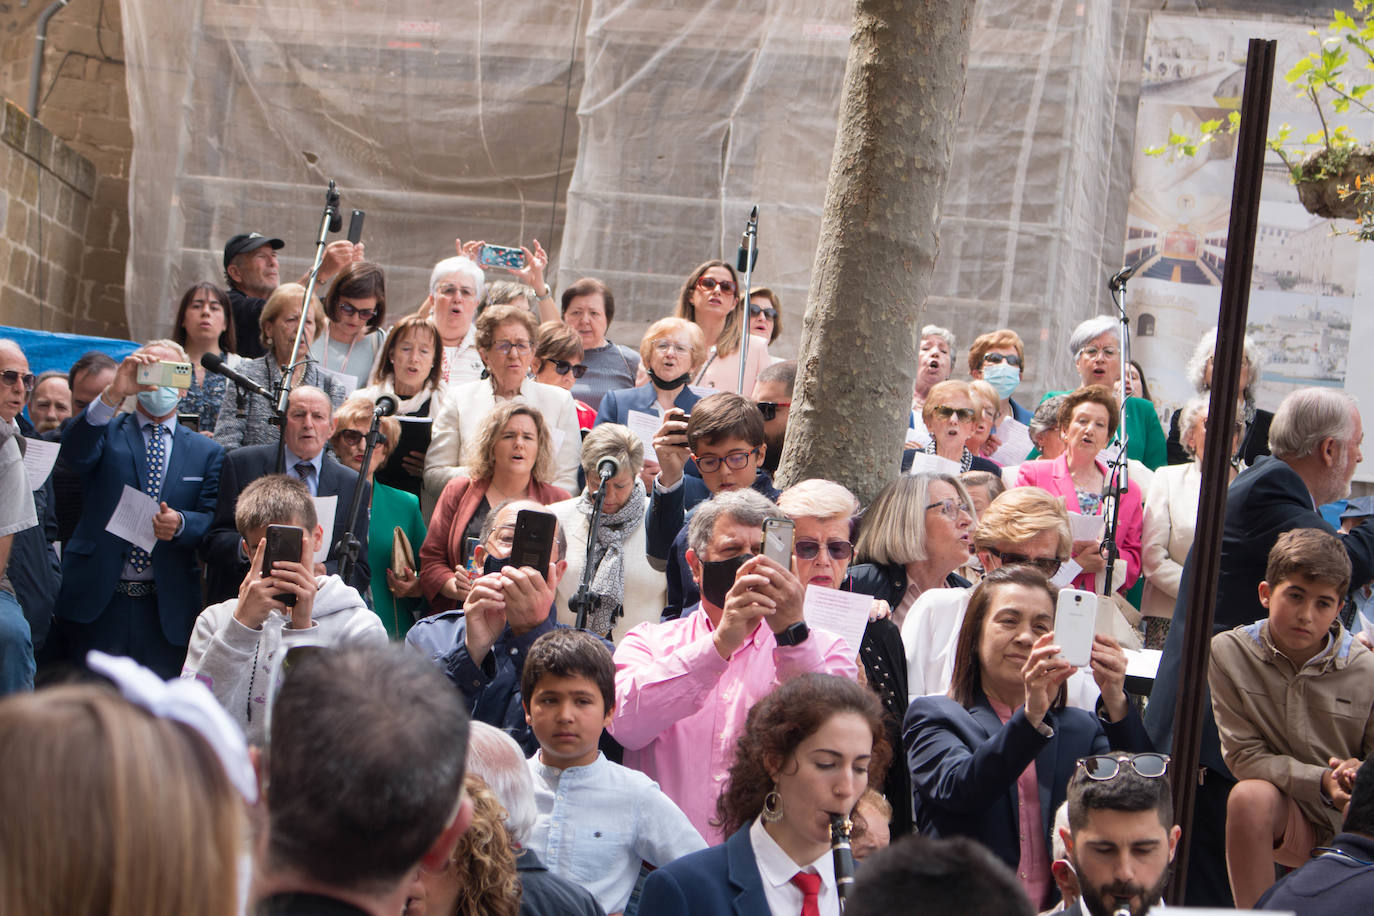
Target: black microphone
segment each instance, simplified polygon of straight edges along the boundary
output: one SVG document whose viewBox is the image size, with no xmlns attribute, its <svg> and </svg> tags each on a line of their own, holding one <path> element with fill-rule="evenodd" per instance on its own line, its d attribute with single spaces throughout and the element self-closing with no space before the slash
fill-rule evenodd
<svg viewBox="0 0 1374 916">
<path fill-rule="evenodd" d="M 266 389 L 227 365 L 217 353 L 207 352 L 202 357 L 200 363 L 207 370 L 223 376 L 247 391 L 258 394 L 270 402 L 274 402 L 273 396 Z"/>
<path fill-rule="evenodd" d="M 393 415 L 396 411 L 398 407 L 397 401 L 393 398 L 387 395 L 383 395 L 377 398 L 373 416 L 378 418 Z"/>
<path fill-rule="evenodd" d="M 340 200 L 340 195 L 336 188 L 335 182 L 332 178 L 329 183 L 326 207 L 330 215 L 329 229 L 330 233 L 338 233 L 342 228 L 342 217 L 339 210 Z"/>
<path fill-rule="evenodd" d="M 1122 269 L 1112 276 L 1109 281 L 1109 289 L 1113 291 L 1120 291 L 1125 285 L 1134 275 L 1141 263 L 1138 263 Z"/>
<path fill-rule="evenodd" d="M 609 457 L 602 458 L 598 465 L 598 474 L 601 481 L 605 481 L 616 476 L 620 471 L 620 466 L 618 461 L 613 457 Z"/>
<path fill-rule="evenodd" d="M 750 253 L 750 234 L 756 234 L 758 207 L 754 206 L 744 232 L 742 234 L 739 248 L 738 248 L 736 269 L 740 272 L 747 272 L 751 270 Z M 755 264 L 758 256 L 756 247 L 753 251 L 753 260 Z"/>
</svg>

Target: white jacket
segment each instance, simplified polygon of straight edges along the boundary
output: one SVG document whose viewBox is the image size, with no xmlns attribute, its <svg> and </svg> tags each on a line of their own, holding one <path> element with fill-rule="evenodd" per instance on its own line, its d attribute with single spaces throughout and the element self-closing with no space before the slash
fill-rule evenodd
<svg viewBox="0 0 1374 916">
<path fill-rule="evenodd" d="M 665 575 L 651 568 L 646 557 L 646 532 L 643 524 L 637 524 L 624 546 L 623 570 L 624 574 L 623 616 L 616 621 L 610 637 L 615 644 L 633 627 L 644 622 L 658 623 L 667 600 Z M 557 517 L 567 539 L 567 567 L 557 589 L 558 621 L 571 626 L 575 625 L 575 616 L 568 607 L 568 600 L 577 593 L 585 565 L 589 518 L 578 509 L 584 498 L 580 495 L 571 499 L 549 505 L 548 510 Z"/>
<path fill-rule="evenodd" d="M 266 745 L 264 728 L 267 696 L 272 661 L 280 648 L 295 643 L 340 645 L 353 642 L 385 643 L 388 637 L 380 618 L 366 606 L 360 594 L 336 575 L 317 577 L 318 590 L 312 612 L 313 626 L 307 630 L 285 629 L 290 619 L 273 610 L 259 630 L 250 629 L 234 618 L 238 598 L 207 607 L 196 619 L 181 677 L 201 680 L 243 729 L 249 744 Z"/>
</svg>

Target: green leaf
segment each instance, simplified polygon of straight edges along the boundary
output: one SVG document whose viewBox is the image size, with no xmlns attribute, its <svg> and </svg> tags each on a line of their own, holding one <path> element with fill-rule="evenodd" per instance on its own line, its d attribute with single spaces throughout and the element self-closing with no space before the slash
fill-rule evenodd
<svg viewBox="0 0 1374 916">
<path fill-rule="evenodd" d="M 1155 146 L 1153 147 L 1146 147 L 1141 151 L 1147 156 L 1157 158 L 1164 155 L 1167 151 L 1167 147 L 1163 146 Z"/>
<path fill-rule="evenodd" d="M 1305 74 L 1312 70 L 1314 62 L 1311 56 L 1300 59 L 1285 75 L 1285 80 L 1290 83 L 1297 82 Z"/>
<path fill-rule="evenodd" d="M 1214 119 L 1202 122 L 1199 126 L 1199 132 L 1202 134 L 1212 134 L 1219 130 L 1223 123 L 1221 119 Z"/>
</svg>

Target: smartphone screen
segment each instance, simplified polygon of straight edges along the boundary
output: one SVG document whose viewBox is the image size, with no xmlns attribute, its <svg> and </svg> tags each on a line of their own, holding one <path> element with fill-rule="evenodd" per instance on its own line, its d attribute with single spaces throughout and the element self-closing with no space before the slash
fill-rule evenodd
<svg viewBox="0 0 1374 916">
<path fill-rule="evenodd" d="M 791 569 L 794 531 L 794 522 L 789 519 L 770 519 L 764 520 L 762 553 L 786 569 Z"/>
<path fill-rule="evenodd" d="M 470 576 L 476 576 L 478 573 L 477 558 L 476 553 L 480 542 L 478 538 L 474 537 L 465 538 L 464 551 L 464 555 L 466 558 L 465 568 Z"/>
<path fill-rule="evenodd" d="M 265 534 L 266 544 L 260 575 L 266 576 L 276 561 L 301 562 L 303 550 L 303 531 L 300 527 L 279 525 L 269 525 Z M 273 597 L 290 607 L 295 607 L 296 595 L 288 593 L 279 593 Z"/>
</svg>

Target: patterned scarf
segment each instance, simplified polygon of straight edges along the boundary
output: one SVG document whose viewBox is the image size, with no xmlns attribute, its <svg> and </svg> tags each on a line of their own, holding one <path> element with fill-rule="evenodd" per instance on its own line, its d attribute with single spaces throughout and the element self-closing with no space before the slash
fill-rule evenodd
<svg viewBox="0 0 1374 916">
<path fill-rule="evenodd" d="M 619 510 L 609 515 L 602 513 L 592 554 L 593 576 L 590 590 L 600 597 L 599 607 L 590 614 L 588 627 L 593 632 L 604 636 L 611 631 L 614 620 L 621 616 L 624 597 L 624 545 L 633 535 L 636 525 L 643 525 L 647 501 L 642 480 L 636 478 L 633 493 Z M 589 533 L 595 495 L 585 489 L 579 510 L 587 520 Z"/>
</svg>

